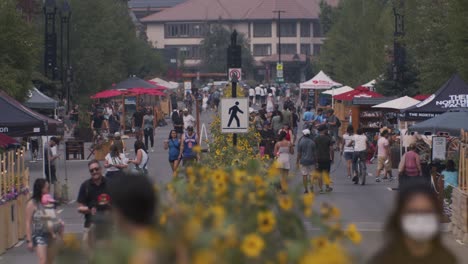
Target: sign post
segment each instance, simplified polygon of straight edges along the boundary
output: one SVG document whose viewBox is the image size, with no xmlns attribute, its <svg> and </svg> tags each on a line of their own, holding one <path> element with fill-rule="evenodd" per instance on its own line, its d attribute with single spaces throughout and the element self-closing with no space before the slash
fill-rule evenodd
<svg viewBox="0 0 468 264">
<path fill-rule="evenodd" d="M 223 98 L 221 101 L 221 133 L 247 133 L 249 128 L 249 113 L 248 111 L 249 107 L 248 98 Z"/>
<path fill-rule="evenodd" d="M 278 62 L 276 65 L 276 77 L 277 77 L 276 79 L 277 83 L 283 83 L 284 81 L 283 68 L 283 64 L 282 62 Z"/>
<path fill-rule="evenodd" d="M 241 69 L 242 65 L 241 60 L 241 54 L 242 50 L 240 45 L 237 45 L 237 32 L 235 29 L 231 35 L 231 43 L 227 50 L 227 67 L 229 70 L 228 75 L 232 84 L 232 98 L 237 98 L 237 83 L 241 78 Z M 240 100 L 234 102 L 234 104 L 227 109 L 230 121 L 228 121 L 229 125 L 227 127 L 231 126 L 234 119 L 239 127 L 240 127 L 240 120 L 238 116 L 242 111 L 240 104 Z M 237 144 L 237 134 L 233 132 L 233 145 L 236 146 Z M 247 119 L 247 128 L 248 126 L 248 116 L 246 113 Z M 223 108 L 223 102 L 222 104 L 222 111 L 227 110 Z M 223 117 L 224 112 L 222 112 L 221 116 L 223 121 Z M 223 130 L 223 122 L 222 122 L 222 132 Z M 246 112 L 248 114 L 248 108 Z M 247 104 L 248 107 L 248 101 Z"/>
<path fill-rule="evenodd" d="M 442 136 L 436 136 L 432 137 L 432 161 L 438 160 L 441 161 L 445 161 L 446 159 L 447 142 L 447 138 Z"/>
</svg>

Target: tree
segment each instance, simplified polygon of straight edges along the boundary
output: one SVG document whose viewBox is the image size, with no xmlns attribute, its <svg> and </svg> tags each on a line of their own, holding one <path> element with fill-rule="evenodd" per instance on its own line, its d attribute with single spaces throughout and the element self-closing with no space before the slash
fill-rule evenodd
<svg viewBox="0 0 468 264">
<path fill-rule="evenodd" d="M 4 0 L 0 2 L 0 88 L 18 100 L 23 102 L 27 93 L 31 88 L 31 76 L 35 66 L 39 63 L 38 56 L 39 56 L 38 43 L 33 27 L 24 20 L 16 8 L 16 1 L 12 0 Z"/>
<path fill-rule="evenodd" d="M 468 60 L 467 62 L 468 54 L 468 2 L 464 0 L 451 0 L 450 3 L 449 14 L 447 15 L 451 18 L 447 20 L 448 24 L 448 32 L 451 43 L 450 47 L 451 47 L 450 53 L 453 63 L 456 68 L 458 73 L 463 77 L 465 81 L 468 81 Z"/>
<path fill-rule="evenodd" d="M 330 31 L 334 23 L 339 15 L 339 7 L 334 7 L 328 4 L 325 0 L 321 0 L 320 3 L 320 12 L 319 17 L 322 33 L 325 35 Z"/>
<path fill-rule="evenodd" d="M 347 85 L 356 86 L 364 83 L 379 76 L 385 71 L 386 65 L 386 60 L 385 47 L 391 42 L 392 36 L 392 19 L 391 8 L 385 1 L 365 0 L 348 0 L 340 2 L 339 9 L 331 28 L 327 35 L 318 63 L 322 69 L 336 80 Z"/>
<path fill-rule="evenodd" d="M 71 5 L 73 9 L 71 40 L 72 45 L 71 50 L 72 59 L 71 63 L 74 69 L 74 94 L 86 99 L 90 94 L 110 87 L 112 83 L 118 82 L 132 75 L 136 75 L 142 78 L 152 77 L 157 73 L 162 71 L 163 66 L 160 57 L 148 43 L 137 37 L 135 27 L 129 15 L 126 2 L 111 0 L 90 1 L 72 0 Z"/>
<path fill-rule="evenodd" d="M 222 25 L 220 24 L 214 24 L 206 33 L 201 43 L 201 67 L 204 72 L 227 72 L 227 49 L 230 44 L 231 32 Z M 242 48 L 242 68 L 245 73 L 252 72 L 253 68 L 253 58 L 248 47 L 248 42 L 244 34 L 238 34 L 237 42 Z"/>
</svg>

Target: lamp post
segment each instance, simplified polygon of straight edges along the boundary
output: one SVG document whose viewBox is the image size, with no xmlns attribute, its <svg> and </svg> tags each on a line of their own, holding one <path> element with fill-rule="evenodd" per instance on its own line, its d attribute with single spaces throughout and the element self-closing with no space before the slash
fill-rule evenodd
<svg viewBox="0 0 468 264">
<path fill-rule="evenodd" d="M 278 46 L 278 50 L 277 48 L 278 54 L 278 60 L 276 69 L 277 71 L 277 80 L 278 82 L 279 78 L 284 78 L 283 73 L 283 69 L 281 57 L 281 13 L 285 13 L 285 11 L 281 10 L 275 10 L 272 12 L 277 14 L 277 26 Z"/>
<path fill-rule="evenodd" d="M 70 27 L 71 9 L 69 4 L 67 0 L 64 0 L 60 13 L 61 23 L 60 31 L 61 37 L 60 41 L 61 55 L 60 59 L 61 63 L 61 80 L 64 91 L 63 91 L 66 96 L 66 113 L 68 114 L 70 110 L 70 87 L 71 77 L 72 71 L 71 73 L 70 56 Z M 66 59 L 66 65 L 64 65 L 64 59 Z M 66 34 L 63 33 L 66 29 Z M 64 42 L 66 43 L 64 47 Z"/>
<path fill-rule="evenodd" d="M 56 4 L 55 0 L 45 0 L 43 9 L 45 21 L 44 28 L 45 45 L 44 50 L 44 75 L 49 78 L 53 80 L 57 79 L 57 40 L 55 24 L 55 17 L 57 10 Z"/>
</svg>

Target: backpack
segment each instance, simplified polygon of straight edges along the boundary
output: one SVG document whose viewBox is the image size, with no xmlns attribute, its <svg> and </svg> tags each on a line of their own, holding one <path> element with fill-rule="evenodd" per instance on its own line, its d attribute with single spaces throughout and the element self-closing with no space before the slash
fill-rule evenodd
<svg viewBox="0 0 468 264">
<path fill-rule="evenodd" d="M 339 118 L 337 116 L 336 119 L 336 126 L 337 128 L 341 127 L 341 122 Z"/>
</svg>

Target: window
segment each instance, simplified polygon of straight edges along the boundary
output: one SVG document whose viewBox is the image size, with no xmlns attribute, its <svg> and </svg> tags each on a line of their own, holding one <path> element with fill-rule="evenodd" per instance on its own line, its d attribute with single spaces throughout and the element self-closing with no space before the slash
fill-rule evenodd
<svg viewBox="0 0 468 264">
<path fill-rule="evenodd" d="M 320 55 L 321 45 L 322 44 L 314 44 L 313 47 L 313 55 Z"/>
<path fill-rule="evenodd" d="M 281 54 L 296 54 L 297 52 L 296 44 L 281 44 Z M 279 54 L 279 49 L 278 52 Z"/>
<path fill-rule="evenodd" d="M 254 30 L 254 37 L 271 37 L 271 23 L 255 23 L 253 24 Z"/>
<path fill-rule="evenodd" d="M 301 22 L 300 27 L 301 33 L 300 31 L 301 37 L 310 37 L 311 35 L 311 31 L 310 22 Z"/>
<path fill-rule="evenodd" d="M 300 47 L 300 54 L 310 55 L 311 53 L 311 45 L 309 44 L 301 44 Z"/>
<path fill-rule="evenodd" d="M 281 37 L 296 37 L 296 23 L 294 22 L 282 22 L 280 23 Z"/>
<path fill-rule="evenodd" d="M 267 56 L 271 55 L 271 44 L 254 44 L 253 47 L 253 56 Z"/>
<path fill-rule="evenodd" d="M 165 37 L 168 38 L 186 38 L 191 37 L 193 38 L 202 37 L 203 35 L 206 31 L 206 25 L 201 23 L 167 23 L 169 24 L 165 24 Z"/>
<path fill-rule="evenodd" d="M 321 27 L 319 21 L 315 21 L 312 23 L 313 29 L 313 37 L 323 37 Z"/>
<path fill-rule="evenodd" d="M 168 49 L 174 48 L 177 49 L 178 55 L 185 58 L 186 59 L 199 59 L 200 57 L 200 46 L 198 45 L 166 45 L 165 48 Z"/>
</svg>

